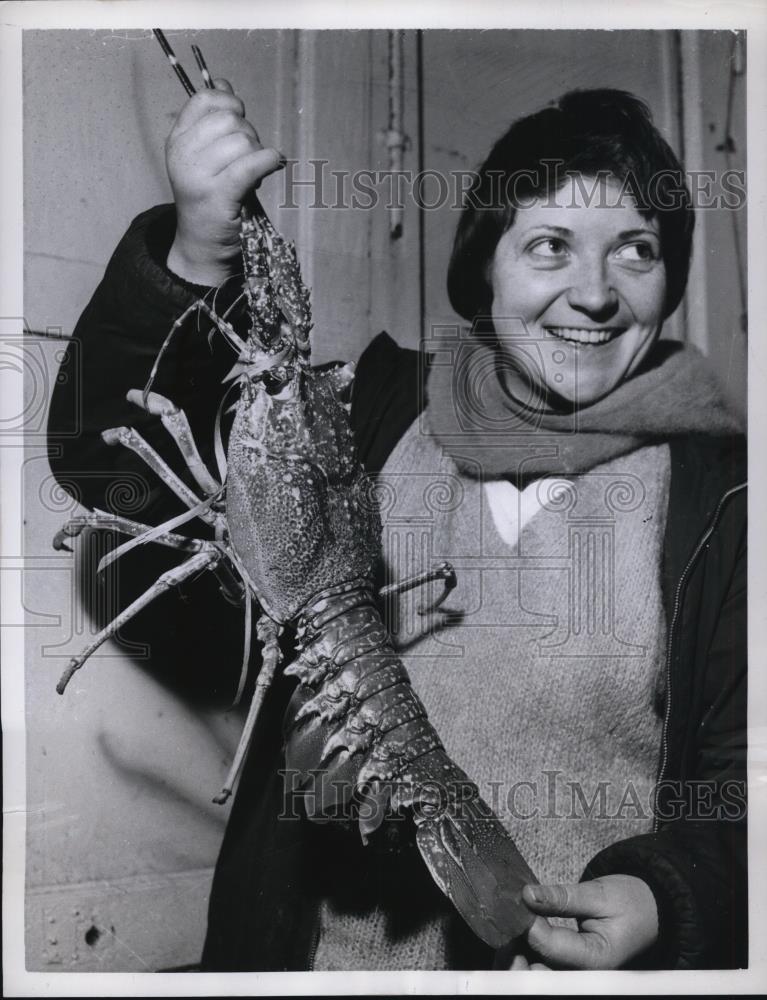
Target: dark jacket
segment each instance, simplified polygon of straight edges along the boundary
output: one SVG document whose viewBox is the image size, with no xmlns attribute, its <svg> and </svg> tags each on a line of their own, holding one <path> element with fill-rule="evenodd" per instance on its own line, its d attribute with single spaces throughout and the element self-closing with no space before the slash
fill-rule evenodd
<svg viewBox="0 0 767 1000">
<path fill-rule="evenodd" d="M 635 874 L 650 884 L 659 906 L 659 945 L 641 961 L 651 968 L 727 968 L 747 965 L 746 792 L 746 525 L 745 450 L 741 439 L 671 438 L 671 484 L 664 550 L 663 585 L 669 631 L 662 756 L 655 832 L 613 844 L 590 861 L 584 878 L 613 873 Z M 449 914 L 448 934 L 454 968 L 491 968 L 494 955 L 470 933 L 432 882 L 409 839 L 362 848 L 355 838 L 333 827 L 309 825 L 281 775 L 281 716 L 292 685 L 284 677 L 274 685 L 243 772 L 216 869 L 202 969 L 230 971 L 310 968 L 320 899 L 329 892 L 351 909 L 383 905 L 402 928 L 438 911 Z M 106 449 L 99 430 L 124 423 L 138 428 L 178 471 L 180 467 L 163 428 L 123 401 L 127 389 L 141 386 L 171 325 L 202 291 L 177 280 L 163 265 L 176 225 L 172 208 L 159 207 L 137 218 L 110 262 L 104 278 L 78 324 L 65 366 L 78 356 L 83 377 L 55 387 L 50 415 L 51 465 L 55 476 L 88 506 L 110 507 L 109 490 L 115 476 L 138 477 L 144 487 L 129 516 L 155 524 L 178 510 L 131 451 Z M 366 349 L 357 368 L 351 417 L 361 458 L 371 474 L 378 471 L 422 405 L 425 364 L 417 352 L 402 350 L 384 333 Z M 186 332 L 168 350 L 157 387 L 187 410 L 203 456 L 213 466 L 211 425 L 221 378 L 232 362 L 226 351 L 210 352 L 204 337 Z M 82 424 L 74 426 L 72 394 L 80 388 Z"/>
</svg>

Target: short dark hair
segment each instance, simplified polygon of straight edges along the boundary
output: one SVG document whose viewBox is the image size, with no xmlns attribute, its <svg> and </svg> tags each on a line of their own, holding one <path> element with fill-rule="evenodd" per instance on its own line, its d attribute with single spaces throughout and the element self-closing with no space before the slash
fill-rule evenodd
<svg viewBox="0 0 767 1000">
<path fill-rule="evenodd" d="M 667 288 L 663 314 L 668 317 L 679 304 L 687 284 L 695 214 L 681 163 L 655 126 L 647 104 L 628 92 L 611 89 L 569 91 L 552 105 L 514 122 L 494 146 L 469 188 L 457 229 L 446 281 L 452 308 L 471 323 L 480 315 L 489 315 L 492 299 L 489 265 L 501 236 L 512 226 L 520 200 L 553 194 L 573 174 L 595 176 L 607 174 L 619 180 L 645 218 L 658 218 L 662 254 L 666 268 Z"/>
</svg>

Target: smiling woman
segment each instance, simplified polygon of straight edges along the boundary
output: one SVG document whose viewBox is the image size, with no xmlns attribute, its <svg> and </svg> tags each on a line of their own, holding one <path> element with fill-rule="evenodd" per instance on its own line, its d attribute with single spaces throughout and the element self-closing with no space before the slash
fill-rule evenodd
<svg viewBox="0 0 767 1000">
<path fill-rule="evenodd" d="M 502 348 L 511 332 L 524 326 L 527 340 L 536 342 L 540 361 L 533 379 L 513 375 L 521 351 L 512 341 L 508 347 L 504 374 L 509 390 L 539 391 L 541 404 L 547 396 L 583 406 L 601 399 L 638 370 L 657 339 L 664 319 L 677 307 L 686 286 L 694 218 L 681 164 L 653 125 L 644 103 L 621 91 L 595 90 L 567 94 L 555 105 L 514 123 L 495 145 L 479 173 L 457 231 L 447 284 L 454 308 L 469 321 L 489 311 Z M 602 347 L 598 352 L 579 349 L 586 344 Z M 528 361 L 529 344 L 520 349 Z"/>
<path fill-rule="evenodd" d="M 587 199 L 583 186 L 570 177 L 553 196 L 529 202 L 499 241 L 492 263 L 493 323 L 511 363 L 504 370 L 508 390 L 513 393 L 516 354 L 513 341 L 503 338 L 509 322 L 522 322 L 538 344 L 541 356 L 539 393 L 583 406 L 603 398 L 638 369 L 660 334 L 666 291 L 665 266 L 660 249 L 659 227 L 655 220 L 645 223 L 634 205 L 620 203 L 621 183 L 616 179 L 601 178 L 590 190 L 599 192 L 595 202 Z"/>
</svg>

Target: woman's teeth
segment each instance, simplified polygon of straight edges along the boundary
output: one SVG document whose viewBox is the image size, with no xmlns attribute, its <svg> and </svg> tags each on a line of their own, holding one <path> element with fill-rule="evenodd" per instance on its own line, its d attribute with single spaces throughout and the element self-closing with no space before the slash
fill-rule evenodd
<svg viewBox="0 0 767 1000">
<path fill-rule="evenodd" d="M 546 327 L 546 331 L 560 339 L 581 344 L 601 344 L 610 340 L 617 334 L 622 331 L 618 328 L 612 328 L 596 330 L 572 327 Z"/>
</svg>

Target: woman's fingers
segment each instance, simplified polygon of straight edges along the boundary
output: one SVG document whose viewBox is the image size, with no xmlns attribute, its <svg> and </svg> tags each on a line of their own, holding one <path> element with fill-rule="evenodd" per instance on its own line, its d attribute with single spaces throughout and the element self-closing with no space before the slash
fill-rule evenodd
<svg viewBox="0 0 767 1000">
<path fill-rule="evenodd" d="M 528 944 L 544 961 L 552 965 L 575 969 L 596 969 L 612 967 L 610 943 L 597 933 L 572 931 L 567 928 L 552 926 L 542 918 L 537 918 L 528 931 Z"/>
<path fill-rule="evenodd" d="M 229 81 L 223 78 L 217 78 L 213 80 L 215 88 L 230 93 L 235 93 Z M 256 140 L 260 145 L 260 139 L 256 129 L 249 123 L 248 123 L 253 130 Z"/>
<path fill-rule="evenodd" d="M 527 958 L 524 954 L 518 953 L 514 958 L 509 968 L 512 971 L 550 971 L 550 968 L 541 962 L 529 962 Z"/>
<path fill-rule="evenodd" d="M 243 101 L 231 92 L 217 89 L 203 89 L 192 95 L 182 108 L 177 118 L 170 137 L 182 135 L 195 125 L 208 114 L 214 111 L 227 111 L 235 113 L 240 117 L 244 117 L 245 111 Z"/>
<path fill-rule="evenodd" d="M 230 110 L 217 110 L 203 117 L 194 128 L 189 130 L 178 138 L 178 145 L 192 150 L 202 150 L 222 137 L 235 132 L 242 132 L 256 140 L 256 132 L 252 125 L 245 119 Z"/>
<path fill-rule="evenodd" d="M 174 188 L 198 196 L 219 186 L 217 178 L 246 155 L 262 150 L 255 129 L 245 120 L 229 110 L 210 113 L 170 144 L 167 152 L 168 170 Z M 265 176 L 279 166 L 280 154 L 273 150 L 274 154 L 249 163 L 257 172 L 257 177 Z M 225 188 L 220 192 L 227 197 L 233 197 L 224 176 Z M 239 168 L 247 173 L 248 165 L 244 164 Z M 258 174 L 259 163 L 264 167 Z"/>
<path fill-rule="evenodd" d="M 526 886 L 523 890 L 523 899 L 530 908 L 540 915 L 534 922 L 528 932 L 528 945 L 545 961 L 557 966 L 578 969 L 604 968 L 609 959 L 609 943 L 598 934 L 552 926 L 544 917 L 548 916 L 584 918 L 597 918 L 606 916 L 604 892 L 600 883 L 586 882 L 573 885 L 563 884 Z"/>
<path fill-rule="evenodd" d="M 285 165 L 285 158 L 277 149 L 267 148 L 254 151 L 243 156 L 228 166 L 218 176 L 225 180 L 232 190 L 237 191 L 241 197 L 262 179 Z"/>
<path fill-rule="evenodd" d="M 242 157 L 250 153 L 260 150 L 260 146 L 253 137 L 242 131 L 237 131 L 221 136 L 199 153 L 198 160 L 201 170 L 201 175 L 210 178 L 215 184 L 215 177 Z"/>
<path fill-rule="evenodd" d="M 581 917 L 597 917 L 609 915 L 603 884 L 594 880 L 571 885 L 566 884 L 525 886 L 523 890 L 523 900 L 534 912 L 548 916 Z"/>
<path fill-rule="evenodd" d="M 198 120 L 183 133 L 171 135 L 167 151 L 173 174 L 181 172 L 191 178 L 213 178 L 240 157 L 261 148 L 259 138 L 253 126 L 232 107 L 212 110 Z"/>
<path fill-rule="evenodd" d="M 238 133 L 249 137 L 255 145 L 259 145 L 255 130 L 247 121 L 229 110 L 211 112 L 185 132 L 179 135 L 172 134 L 169 138 L 168 151 L 174 155 L 192 159 L 202 165 L 207 163 L 207 159 L 218 142 L 226 136 Z"/>
</svg>

